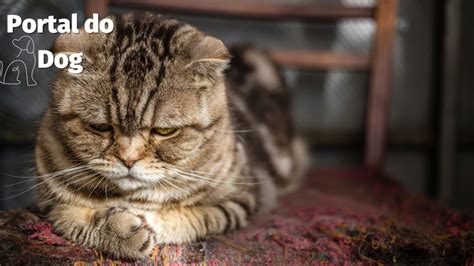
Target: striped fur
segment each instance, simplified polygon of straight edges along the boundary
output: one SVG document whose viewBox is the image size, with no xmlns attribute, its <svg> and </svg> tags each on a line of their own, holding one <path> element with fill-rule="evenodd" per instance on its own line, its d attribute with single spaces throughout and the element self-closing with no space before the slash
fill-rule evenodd
<svg viewBox="0 0 474 266">
<path fill-rule="evenodd" d="M 304 158 L 302 146 L 295 137 L 291 124 L 289 94 L 274 65 L 264 53 L 249 47 L 240 47 L 232 50 L 233 60 L 226 71 L 231 56 L 221 41 L 205 35 L 189 25 L 147 13 L 143 15 L 128 14 L 120 17 L 113 17 L 115 28 L 111 34 L 78 34 L 62 35 L 55 41 L 54 52 L 85 52 L 84 73 L 74 75 L 66 71 L 60 73 L 53 87 L 51 104 L 44 116 L 39 130 L 35 154 L 38 174 L 38 205 L 54 224 L 55 229 L 66 237 L 83 245 L 99 249 L 115 257 L 137 259 L 148 255 L 155 243 L 180 243 L 193 241 L 211 234 L 224 233 L 246 225 L 249 217 L 256 212 L 267 210 L 274 205 L 278 193 L 292 187 L 302 174 Z M 159 135 L 157 129 L 176 128 L 177 132 L 167 136 Z"/>
</svg>

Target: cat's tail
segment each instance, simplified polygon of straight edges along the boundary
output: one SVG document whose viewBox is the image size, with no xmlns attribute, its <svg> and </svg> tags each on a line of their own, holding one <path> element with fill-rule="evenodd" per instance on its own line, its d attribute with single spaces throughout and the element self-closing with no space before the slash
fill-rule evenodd
<svg viewBox="0 0 474 266">
<path fill-rule="evenodd" d="M 235 105 L 234 108 L 239 110 L 235 115 L 237 119 L 236 124 L 250 129 L 249 133 L 243 135 L 248 151 L 248 156 L 258 168 L 267 170 L 268 174 L 273 180 L 280 194 L 293 190 L 297 185 L 306 171 L 308 164 L 308 159 L 306 145 L 297 134 L 294 128 L 294 121 L 292 117 L 292 108 L 291 93 L 279 68 L 265 51 L 246 45 L 231 48 L 232 62 L 226 73 L 230 92 L 232 98 L 230 102 Z"/>
</svg>

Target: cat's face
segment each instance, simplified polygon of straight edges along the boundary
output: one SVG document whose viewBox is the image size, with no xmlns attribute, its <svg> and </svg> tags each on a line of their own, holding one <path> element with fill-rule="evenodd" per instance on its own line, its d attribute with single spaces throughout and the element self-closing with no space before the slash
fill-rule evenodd
<svg viewBox="0 0 474 266">
<path fill-rule="evenodd" d="M 114 19 L 116 28 L 109 34 L 96 34 L 62 35 L 55 43 L 55 52 L 84 52 L 86 58 L 83 62 L 84 71 L 80 74 L 71 74 L 65 71 L 60 74 L 53 88 L 53 106 L 57 112 L 56 126 L 63 137 L 62 141 L 72 161 L 87 164 L 96 174 L 106 178 L 124 190 L 133 190 L 160 181 L 164 175 L 179 178 L 179 171 L 186 171 L 204 163 L 207 154 L 216 148 L 219 128 L 226 127 L 228 112 L 222 73 L 229 56 L 223 44 L 219 40 L 206 36 L 188 25 L 147 14 L 140 18 L 130 15 Z"/>
</svg>

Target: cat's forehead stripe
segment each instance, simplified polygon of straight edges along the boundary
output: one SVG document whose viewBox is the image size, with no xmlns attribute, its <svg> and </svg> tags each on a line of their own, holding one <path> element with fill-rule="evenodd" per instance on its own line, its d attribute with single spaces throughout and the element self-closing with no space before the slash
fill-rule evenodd
<svg viewBox="0 0 474 266">
<path fill-rule="evenodd" d="M 147 111 L 151 102 L 155 97 L 154 97 L 157 91 L 157 89 L 151 91 L 147 98 L 144 106 L 141 112 L 140 119 L 140 124 L 143 124 L 144 122 L 144 118 Z"/>
<path fill-rule="evenodd" d="M 109 70 L 110 80 L 114 85 L 113 90 L 113 98 L 110 100 L 114 102 L 117 122 L 130 130 L 139 126 L 144 122 L 144 116 L 163 80 L 166 76 L 166 62 L 172 55 L 172 40 L 174 36 L 184 24 L 178 22 L 174 20 L 168 20 L 154 17 L 142 19 L 135 15 L 134 17 L 117 17 L 114 40 L 114 44 L 110 52 L 112 60 Z M 146 89 L 142 87 L 146 77 L 151 71 L 159 73 L 154 78 L 156 88 L 151 89 Z M 125 84 L 117 84 L 117 79 L 118 71 L 123 73 Z M 148 40 L 149 36 L 153 36 Z"/>
<path fill-rule="evenodd" d="M 112 99 L 111 103 L 114 103 L 115 109 L 116 118 L 118 123 L 118 124 L 122 124 L 122 120 L 120 107 L 120 103 L 118 95 L 117 87 L 115 86 L 113 86 L 112 89 Z"/>
</svg>

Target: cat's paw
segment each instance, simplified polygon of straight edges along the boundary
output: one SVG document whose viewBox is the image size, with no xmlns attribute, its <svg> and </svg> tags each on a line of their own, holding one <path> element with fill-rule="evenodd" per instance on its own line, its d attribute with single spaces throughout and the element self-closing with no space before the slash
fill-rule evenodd
<svg viewBox="0 0 474 266">
<path fill-rule="evenodd" d="M 110 208 L 106 215 L 106 220 L 103 229 L 106 234 L 106 237 L 110 237 L 107 251 L 115 256 L 133 259 L 139 259 L 150 255 L 156 242 L 156 234 L 148 224 L 143 216 L 138 215 L 129 209 L 123 208 Z"/>
</svg>

